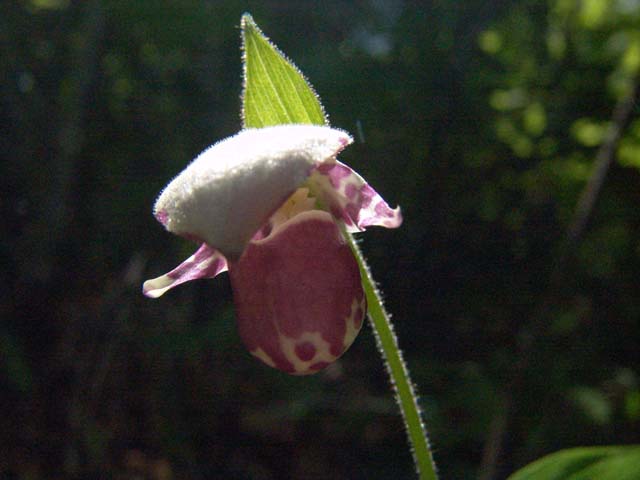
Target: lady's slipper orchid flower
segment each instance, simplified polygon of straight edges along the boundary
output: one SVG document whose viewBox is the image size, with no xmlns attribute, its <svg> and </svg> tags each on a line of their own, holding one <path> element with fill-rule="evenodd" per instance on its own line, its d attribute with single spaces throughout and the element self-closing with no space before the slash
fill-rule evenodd
<svg viewBox="0 0 640 480">
<path fill-rule="evenodd" d="M 358 265 L 342 232 L 342 225 L 349 232 L 361 231 L 373 224 L 395 229 L 403 222 L 399 209 L 393 209 L 353 170 L 336 160 L 336 155 L 353 141 L 347 133 L 324 126 L 287 125 L 256 129 L 247 129 L 208 148 L 168 185 L 156 202 L 154 212 L 157 219 L 171 232 L 201 243 L 200 248 L 189 258 L 169 273 L 144 283 L 143 294 L 155 298 L 181 283 L 201 278 L 210 278 L 229 270 L 240 336 L 251 353 L 269 366 L 297 375 L 315 373 L 340 357 L 357 336 L 367 309 Z"/>
</svg>

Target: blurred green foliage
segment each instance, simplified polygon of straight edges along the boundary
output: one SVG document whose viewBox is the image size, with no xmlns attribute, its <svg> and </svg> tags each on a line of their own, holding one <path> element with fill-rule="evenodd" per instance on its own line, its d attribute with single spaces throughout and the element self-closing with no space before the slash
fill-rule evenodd
<svg viewBox="0 0 640 480">
<path fill-rule="evenodd" d="M 155 302 L 141 297 L 140 282 L 168 270 L 193 247 L 165 233 L 149 213 L 156 195 L 202 148 L 240 129 L 241 60 L 238 24 L 246 9 L 316 86 L 332 123 L 357 137 L 343 157 L 391 202 L 402 205 L 406 223 L 399 231 L 370 231 L 362 242 L 375 276 L 381 284 L 421 400 L 442 478 L 502 478 L 541 455 L 571 446 L 637 442 L 640 435 L 640 383 L 637 360 L 640 325 L 638 274 L 640 263 L 640 128 L 637 98 L 591 220 L 551 293 L 548 287 L 581 191 L 591 176 L 615 106 L 629 95 L 640 71 L 640 6 L 635 1 L 603 0 L 412 2 L 401 0 L 302 2 L 286 1 L 98 1 L 12 0 L 0 3 L 1 146 L 0 397 L 0 476 L 11 478 L 412 478 L 412 464 L 402 427 L 372 336 L 366 329 L 343 359 L 325 373 L 309 378 L 289 377 L 261 366 L 244 351 L 235 331 L 227 278 L 188 285 Z M 532 338 L 526 368 L 516 372 L 524 339 Z"/>
<path fill-rule="evenodd" d="M 508 480 L 535 480 L 539 479 L 556 480 L 584 480 L 595 478 L 602 480 L 635 480 L 639 477 L 638 466 L 640 462 L 640 446 L 628 446 L 626 447 L 603 447 L 575 448 L 549 455 L 539 460 L 510 476 Z"/>
</svg>

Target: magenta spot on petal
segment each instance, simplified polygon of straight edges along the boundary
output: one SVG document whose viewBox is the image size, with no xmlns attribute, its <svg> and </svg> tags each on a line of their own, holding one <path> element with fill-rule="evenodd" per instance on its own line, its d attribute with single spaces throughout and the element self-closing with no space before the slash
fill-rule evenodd
<svg viewBox="0 0 640 480">
<path fill-rule="evenodd" d="M 243 337 L 245 344 L 250 351 L 254 351 L 260 349 L 265 352 L 276 368 L 287 373 L 291 374 L 295 373 L 295 368 L 293 364 L 291 364 L 282 351 L 278 339 L 277 332 L 261 330 L 262 336 L 253 338 Z M 257 355 L 255 356 L 262 361 L 265 361 Z"/>
<path fill-rule="evenodd" d="M 316 347 L 312 343 L 308 342 L 304 342 L 304 343 L 296 345 L 295 349 L 295 353 L 300 360 L 305 361 L 309 361 L 315 356 L 316 352 Z"/>
<path fill-rule="evenodd" d="M 365 184 L 361 187 L 360 192 L 362 196 L 361 205 L 362 208 L 368 208 L 371 203 L 372 199 L 376 196 L 375 190 L 367 184 Z"/>
<path fill-rule="evenodd" d="M 334 189 L 339 189 L 343 179 L 348 178 L 352 174 L 351 170 L 347 167 L 343 165 L 338 163 L 339 164 L 324 164 L 318 167 L 318 172 L 328 177 L 329 181 Z"/>
<path fill-rule="evenodd" d="M 353 200 L 356 195 L 357 195 L 358 191 L 357 187 L 356 186 L 352 184 L 348 184 L 345 189 L 345 194 L 349 200 Z"/>
<path fill-rule="evenodd" d="M 321 361 L 314 364 L 309 367 L 310 370 L 317 371 L 325 368 L 331 364 L 328 362 Z"/>
<path fill-rule="evenodd" d="M 376 205 L 375 207 L 375 211 L 377 215 L 383 216 L 387 216 L 388 217 L 393 215 L 393 213 L 390 209 L 383 201 L 379 201 Z"/>
<path fill-rule="evenodd" d="M 340 164 L 336 164 L 330 173 L 330 180 L 332 184 L 336 189 L 340 188 L 342 181 L 347 178 L 351 175 L 351 171 L 346 167 Z"/>
<path fill-rule="evenodd" d="M 332 174 L 337 178 L 346 178 L 350 176 L 352 172 L 349 168 L 344 165 L 340 164 L 335 164 L 332 170 Z"/>
</svg>

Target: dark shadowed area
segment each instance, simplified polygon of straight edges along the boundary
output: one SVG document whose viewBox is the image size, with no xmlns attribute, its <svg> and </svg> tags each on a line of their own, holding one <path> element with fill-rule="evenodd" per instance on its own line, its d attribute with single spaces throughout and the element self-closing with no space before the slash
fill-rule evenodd
<svg viewBox="0 0 640 480">
<path fill-rule="evenodd" d="M 0 434 L 0 478 L 19 479 L 409 479 L 415 475 L 401 420 L 370 328 L 366 327 L 343 358 L 316 376 L 292 377 L 262 365 L 246 352 L 237 333 L 228 277 L 189 283 L 154 301 L 141 295 L 141 282 L 170 270 L 195 250 L 193 244 L 165 232 L 150 212 L 160 190 L 208 145 L 239 130 L 242 80 L 239 17 L 248 10 L 265 33 L 302 70 L 318 92 L 333 125 L 351 132 L 357 140 L 340 157 L 369 180 L 390 204 L 402 206 L 405 222 L 399 230 L 372 229 L 362 236 L 362 247 L 384 294 L 417 389 L 442 479 L 500 479 L 544 454 L 572 446 L 638 443 L 640 439 L 640 208 L 640 107 L 637 82 L 640 69 L 640 2 L 633 0 L 412 1 L 408 0 L 314 1 L 6 0 L 0 3 Z"/>
</svg>

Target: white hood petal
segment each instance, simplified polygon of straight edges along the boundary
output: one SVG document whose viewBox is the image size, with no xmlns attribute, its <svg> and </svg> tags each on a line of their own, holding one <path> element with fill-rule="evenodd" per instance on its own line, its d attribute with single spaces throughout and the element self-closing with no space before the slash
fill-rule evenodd
<svg viewBox="0 0 640 480">
<path fill-rule="evenodd" d="M 166 187 L 155 204 L 154 213 L 170 232 L 203 241 L 231 258 L 238 258 L 250 238 L 275 211 L 306 179 L 318 164 L 335 162 L 335 155 L 353 140 L 346 132 L 327 127 L 306 125 L 284 125 L 257 129 L 247 129 L 210 147 L 202 153 Z"/>
</svg>

